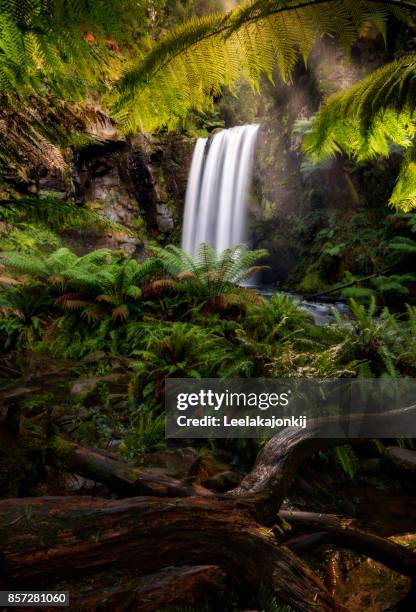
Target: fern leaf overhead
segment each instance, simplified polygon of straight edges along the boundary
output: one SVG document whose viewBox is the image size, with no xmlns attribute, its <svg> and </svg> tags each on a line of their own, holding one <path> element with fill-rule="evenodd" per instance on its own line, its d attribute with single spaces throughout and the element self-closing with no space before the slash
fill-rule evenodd
<svg viewBox="0 0 416 612">
<path fill-rule="evenodd" d="M 127 45 L 130 50 L 136 49 L 137 35 L 145 32 L 147 0 L 72 0 L 0 0 L 0 165 L 10 163 L 40 163 L 49 168 L 64 169 L 65 161 L 57 145 L 67 145 L 71 133 L 85 132 L 92 114 L 85 101 L 90 100 L 96 107 L 98 97 L 102 100 L 114 79 L 118 78 L 123 60 L 117 45 Z"/>
<path fill-rule="evenodd" d="M 345 91 L 335 94 L 328 99 L 310 125 L 302 148 L 315 163 L 343 152 L 360 162 L 379 156 L 389 156 L 392 144 L 402 148 L 405 153 L 396 186 L 390 199 L 390 205 L 406 212 L 416 207 L 416 146 L 414 140 L 416 133 L 416 55 L 412 54 L 396 60 L 380 68 Z"/>
<path fill-rule="evenodd" d="M 223 85 L 232 86 L 242 78 L 246 78 L 254 88 L 258 86 L 260 76 L 264 74 L 271 79 L 276 64 L 283 79 L 288 81 L 300 54 L 306 60 L 316 40 L 326 34 L 336 37 L 348 50 L 371 19 L 382 32 L 389 13 L 416 8 L 416 3 L 391 0 L 307 0 L 300 2 L 293 0 L 259 0 L 246 3 L 226 14 L 219 13 L 192 19 L 174 30 L 153 47 L 145 56 L 131 66 L 120 83 L 120 97 L 114 108 L 115 116 L 125 131 L 143 130 L 152 131 L 163 126 L 174 127 L 189 111 L 210 106 Z"/>
<path fill-rule="evenodd" d="M 390 141 L 406 148 L 410 146 L 415 129 L 416 87 L 416 55 L 409 55 L 383 66 L 347 90 L 334 94 L 327 100 L 315 119 L 304 143 L 304 149 L 314 161 L 319 161 L 337 153 L 341 150 L 354 157 L 359 161 L 380 155 L 388 154 Z"/>
<path fill-rule="evenodd" d="M 119 42 L 133 42 L 135 34 L 142 29 L 145 1 L 123 0 L 116 2 L 109 0 L 78 0 L 69 2 L 64 0 L 4 0 L 0 6 L 0 83 L 2 95 L 22 95 L 39 91 L 40 86 L 46 84 L 49 90 L 60 94 L 64 91 L 68 94 L 72 95 L 83 90 L 84 81 L 105 74 L 111 57 L 107 39 L 115 39 Z"/>
</svg>

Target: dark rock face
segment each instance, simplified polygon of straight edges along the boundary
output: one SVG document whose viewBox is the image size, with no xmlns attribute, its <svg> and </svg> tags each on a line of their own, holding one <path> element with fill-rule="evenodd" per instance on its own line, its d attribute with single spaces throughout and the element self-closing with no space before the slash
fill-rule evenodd
<svg viewBox="0 0 416 612">
<path fill-rule="evenodd" d="M 18 169 L 11 168 L 5 171 L 0 182 L 0 197 L 28 197 L 46 196 L 74 200 L 78 205 L 93 208 L 113 221 L 128 228 L 129 232 L 113 231 L 103 237 L 89 236 L 88 244 L 78 245 L 75 237 L 73 248 L 80 251 L 103 247 L 121 249 L 130 254 L 140 249 L 146 239 L 151 238 L 164 242 L 177 241 L 180 233 L 188 172 L 191 162 L 194 145 L 194 139 L 176 133 L 154 136 L 137 133 L 122 140 L 117 134 L 115 128 L 109 124 L 96 131 L 97 142 L 74 152 L 67 150 L 64 155 L 68 161 L 68 167 L 65 172 L 49 170 L 41 166 Z"/>
<path fill-rule="evenodd" d="M 72 176 L 75 198 L 78 204 L 99 209 L 108 218 L 129 228 L 135 236 L 118 233 L 109 237 L 108 246 L 122 248 L 128 252 L 134 252 L 145 237 L 157 237 L 161 234 L 167 239 L 176 228 L 185 195 L 187 174 L 193 150 L 193 142 L 189 139 L 176 136 L 153 137 L 141 134 L 136 134 L 126 140 L 114 141 L 85 148 L 74 160 Z"/>
</svg>

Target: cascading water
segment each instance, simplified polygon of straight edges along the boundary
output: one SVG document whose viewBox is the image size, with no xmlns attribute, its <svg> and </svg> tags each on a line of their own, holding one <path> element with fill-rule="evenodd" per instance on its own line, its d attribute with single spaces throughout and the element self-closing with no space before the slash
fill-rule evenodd
<svg viewBox="0 0 416 612">
<path fill-rule="evenodd" d="M 219 132 L 209 139 L 198 139 L 194 152 L 187 187 L 182 238 L 182 248 L 191 255 L 195 254 L 200 243 L 210 243 L 218 252 L 243 241 L 246 213 L 247 192 L 252 174 L 254 149 L 259 126 L 255 124 L 235 127 Z"/>
</svg>

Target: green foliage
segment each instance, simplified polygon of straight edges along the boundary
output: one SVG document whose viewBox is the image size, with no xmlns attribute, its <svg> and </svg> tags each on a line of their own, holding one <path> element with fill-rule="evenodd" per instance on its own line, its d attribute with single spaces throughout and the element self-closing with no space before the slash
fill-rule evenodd
<svg viewBox="0 0 416 612">
<path fill-rule="evenodd" d="M 63 231 L 67 229 L 72 229 L 80 231 L 87 230 L 101 231 L 111 229 L 119 229 L 121 228 L 105 217 L 98 214 L 96 211 L 79 206 L 61 199 L 48 197 L 32 198 L 11 199 L 0 201 L 0 220 L 11 225 L 22 224 L 34 224 L 47 227 L 53 231 Z"/>
<path fill-rule="evenodd" d="M 41 292 L 26 293 L 21 291 L 19 287 L 6 284 L 6 291 L 0 291 L 0 337 L 3 341 L 4 349 L 23 348 L 32 346 L 35 341 L 40 339 L 42 334 L 42 327 L 50 314 L 51 308 L 51 301 L 48 295 Z M 0 289 L 3 281 L 2 277 L 0 277 Z"/>
<path fill-rule="evenodd" d="M 334 313 L 334 324 L 317 327 L 307 313 L 296 305 L 289 296 L 275 295 L 269 300 L 246 300 L 244 308 L 220 310 L 211 307 L 201 313 L 201 304 L 207 305 L 207 296 L 212 296 L 212 287 L 189 293 L 176 292 L 169 296 L 148 295 L 148 285 L 168 280 L 181 269 L 192 264 L 193 274 L 202 283 L 211 283 L 212 267 L 230 260 L 206 252 L 203 261 L 196 258 L 182 258 L 179 250 L 156 251 L 163 258 L 151 257 L 140 263 L 103 249 L 80 257 L 63 247 L 51 254 L 7 253 L 2 255 L 3 270 L 0 279 L 0 336 L 6 351 L 18 347 L 28 347 L 61 357 L 78 359 L 98 351 L 129 356 L 135 362 L 131 390 L 131 405 L 160 410 L 166 377 L 332 377 L 362 375 L 370 376 L 397 375 L 403 370 L 413 372 L 416 367 L 414 333 L 416 316 L 409 306 L 405 320 L 385 309 L 379 312 L 374 297 L 370 297 L 368 307 L 351 300 L 350 306 L 352 317 Z M 234 260 L 229 269 L 236 280 L 244 268 Z M 242 288 L 227 280 L 227 299 Z M 169 262 L 169 279 L 160 278 Z M 252 263 L 253 253 L 248 259 L 245 253 L 245 264 Z M 219 282 L 217 272 L 213 283 Z M 162 265 L 164 253 L 167 258 Z"/>
<path fill-rule="evenodd" d="M 128 232 L 127 228 L 123 228 L 96 212 L 56 198 L 45 197 L 43 198 L 28 198 L 4 200 L 0 202 L 0 251 L 6 252 L 21 251 L 37 255 L 55 250 L 63 246 L 63 237 L 67 229 L 81 233 L 88 232 L 96 234 L 111 230 L 121 230 Z"/>
<path fill-rule="evenodd" d="M 0 5 L 0 82 L 1 98 L 0 121 L 0 165 L 10 162 L 41 164 L 47 167 L 62 170 L 66 167 L 66 159 L 58 145 L 71 146 L 87 131 L 93 132 L 92 125 L 101 121 L 103 115 L 94 104 L 85 101 L 100 98 L 105 106 L 104 98 L 109 95 L 112 83 L 118 78 L 122 69 L 123 61 L 119 46 L 128 46 L 129 50 L 137 49 L 137 37 L 144 34 L 147 17 L 147 0 L 97 0 L 93 2 L 86 0 L 67 1 L 63 0 L 32 0 L 28 1 L 8 0 Z"/>
<path fill-rule="evenodd" d="M 159 401 L 163 394 L 164 379 L 169 378 L 208 378 L 214 375 L 220 366 L 225 354 L 223 344 L 218 336 L 210 330 L 199 326 L 177 322 L 169 326 L 160 325 L 143 338 L 142 349 L 133 351 L 132 354 L 137 360 L 134 368 L 135 372 L 132 383 L 134 401 L 139 404 L 144 401 Z"/>
<path fill-rule="evenodd" d="M 42 225 L 34 224 L 20 223 L 16 225 L 0 224 L 0 251 L 21 251 L 30 252 L 34 254 L 39 254 L 47 250 L 54 250 L 62 246 L 62 241 L 55 233 L 48 228 Z"/>
<path fill-rule="evenodd" d="M 84 93 L 86 81 L 90 81 L 109 70 L 111 54 L 107 42 L 111 38 L 119 41 L 133 43 L 135 33 L 142 30 L 145 2 L 124 0 L 116 3 L 111 0 L 65 2 L 61 0 L 32 0 L 25 2 L 14 0 L 8 0 L 2 3 L 0 15 L 0 82 L 3 95 L 22 96 L 36 93 L 40 87 L 47 87 L 49 91 L 72 96 L 77 92 Z"/>
<path fill-rule="evenodd" d="M 293 612 L 294 609 L 278 600 L 275 596 L 266 586 L 262 584 L 260 588 L 257 596 L 257 600 L 261 610 L 261 612 Z"/>
<path fill-rule="evenodd" d="M 408 211 L 416 206 L 416 168 L 414 142 L 416 129 L 415 114 L 415 90 L 416 56 L 412 54 L 400 58 L 378 69 L 347 90 L 332 95 L 324 104 L 306 131 L 303 149 L 310 159 L 316 163 L 344 152 L 359 162 L 379 156 L 389 156 L 393 144 L 406 151 L 397 181 L 389 202 L 391 206 L 399 210 Z"/>
<path fill-rule="evenodd" d="M 357 456 L 353 449 L 350 445 L 342 445 L 344 446 L 339 446 L 334 449 L 334 453 L 337 460 L 346 474 L 352 479 L 354 479 L 354 477 L 359 468 L 359 464 Z"/>
<path fill-rule="evenodd" d="M 216 310 L 224 310 L 233 303 L 242 304 L 251 300 L 256 300 L 255 293 L 239 285 L 265 267 L 254 265 L 268 254 L 266 250 L 249 251 L 244 244 L 237 245 L 218 254 L 213 247 L 207 244 L 201 244 L 195 257 L 191 256 L 178 247 L 170 245 L 164 249 L 156 247 L 152 249 L 153 254 L 166 272 L 171 280 L 164 279 L 154 281 L 145 289 L 148 295 L 167 290 L 175 290 Z"/>
<path fill-rule="evenodd" d="M 153 452 L 165 448 L 165 442 L 164 436 L 165 426 L 165 422 L 164 415 L 157 416 L 150 410 L 142 407 L 130 417 L 128 428 L 128 433 L 123 439 L 121 450 L 124 457 L 129 461 L 133 460 L 142 463 L 147 453 Z"/>
<path fill-rule="evenodd" d="M 362 363 L 358 367 L 358 372 L 367 377 L 378 376 L 386 374 L 394 377 L 398 375 L 397 366 L 397 358 L 401 350 L 402 337 L 396 316 L 391 314 L 386 307 L 378 315 L 375 297 L 371 295 L 368 307 L 358 303 L 352 298 L 349 303 L 354 319 L 348 320 L 336 312 L 334 313 L 339 331 L 343 333 L 344 338 L 347 342 L 349 357 Z"/>
<path fill-rule="evenodd" d="M 271 81 L 276 64 L 283 80 L 288 81 L 300 56 L 306 60 L 316 40 L 325 34 L 336 37 L 348 51 L 370 19 L 384 32 L 385 24 L 391 8 L 388 4 L 395 4 L 394 9 L 397 14 L 399 3 L 377 3 L 354 0 L 306 2 L 304 6 L 291 0 L 282 0 L 277 6 L 275 0 L 259 0 L 245 3 L 226 14 L 218 13 L 186 21 L 156 43 L 143 58 L 139 58 L 126 73 L 120 85 L 120 98 L 115 107 L 115 116 L 125 131 L 152 131 L 165 125 L 172 128 L 191 111 L 212 107 L 213 100 L 220 93 L 223 86 L 233 87 L 241 78 L 247 79 L 254 89 L 258 89 L 260 77 L 265 74 Z"/>
<path fill-rule="evenodd" d="M 356 212 L 343 215 L 331 215 L 320 220 L 320 225 L 326 225 L 305 244 L 305 250 L 302 256 L 303 268 L 297 273 L 301 281 L 295 288 L 302 293 L 324 293 L 329 289 L 336 296 L 346 299 L 354 298 L 356 301 L 368 304 L 373 295 L 380 306 L 388 306 L 396 310 L 400 309 L 403 297 L 411 304 L 415 299 L 413 287 L 416 279 L 414 272 L 416 250 L 414 236 L 416 216 L 412 213 L 390 215 L 381 209 L 364 207 Z M 307 216 L 305 223 L 309 220 Z"/>
</svg>

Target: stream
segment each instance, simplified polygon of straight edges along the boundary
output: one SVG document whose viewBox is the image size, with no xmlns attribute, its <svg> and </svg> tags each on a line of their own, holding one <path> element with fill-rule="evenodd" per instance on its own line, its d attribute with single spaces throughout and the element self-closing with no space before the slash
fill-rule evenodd
<svg viewBox="0 0 416 612">
<path fill-rule="evenodd" d="M 248 285 L 259 294 L 267 298 L 270 298 L 274 295 L 279 294 L 288 296 L 301 308 L 311 315 L 316 325 L 324 325 L 332 323 L 334 320 L 334 310 L 335 310 L 344 315 L 348 315 L 349 311 L 348 306 L 343 302 L 339 301 L 329 302 L 309 301 L 304 299 L 302 295 L 290 292 L 279 291 L 275 286 L 259 285 Z"/>
</svg>

